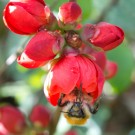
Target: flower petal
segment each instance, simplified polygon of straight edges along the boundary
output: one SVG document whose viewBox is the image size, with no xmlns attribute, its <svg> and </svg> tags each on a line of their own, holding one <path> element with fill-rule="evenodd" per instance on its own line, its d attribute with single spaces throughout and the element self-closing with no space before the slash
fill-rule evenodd
<svg viewBox="0 0 135 135">
<path fill-rule="evenodd" d="M 101 22 L 95 26 L 95 33 L 94 35 L 90 40 L 91 43 L 98 47 L 100 47 L 104 50 L 106 51 L 111 50 L 121 44 L 124 39 L 124 34 L 123 30 L 119 27 L 108 23 L 106 22 Z"/>
<path fill-rule="evenodd" d="M 42 25 L 47 23 L 45 11 L 44 12 L 45 2 L 44 5 L 41 1 L 35 0 L 28 0 L 24 2 L 23 1 L 19 2 L 13 2 L 11 3 L 15 6 L 19 6 L 23 8 L 24 10 L 30 14 Z"/>
<path fill-rule="evenodd" d="M 69 94 L 75 87 L 76 85 L 76 83 L 79 77 L 79 70 L 78 63 L 76 61 L 75 57 L 71 57 L 73 56 L 69 57 L 66 57 L 62 58 L 56 63 L 47 76 L 44 87 L 44 91 L 48 91 L 49 95 L 53 95 L 59 93 Z"/>
<path fill-rule="evenodd" d="M 36 19 L 23 8 L 21 6 L 17 6 L 13 4 L 12 3 L 11 1 L 9 4 L 7 4 L 6 8 L 5 8 L 3 17 L 5 25 L 12 31 L 18 34 L 31 34 L 37 32 L 37 31 L 41 25 L 40 24 Z M 25 16 L 25 20 L 24 18 Z"/>
<path fill-rule="evenodd" d="M 104 78 L 103 72 L 99 66 L 95 63 L 95 68 L 97 71 L 97 90 L 95 92 L 91 93 L 95 101 L 98 100 L 96 99 L 100 97 L 103 90 L 103 86 L 105 81 L 105 76 Z"/>
<path fill-rule="evenodd" d="M 77 87 L 81 87 L 80 86 L 82 82 L 82 86 L 83 90 L 84 90 L 89 93 L 95 91 L 97 87 L 97 81 L 96 70 L 94 65 L 92 61 L 91 63 L 91 60 L 88 58 L 84 56 L 77 56 L 76 58 L 79 65 L 80 71 L 80 76 L 77 83 Z"/>
<path fill-rule="evenodd" d="M 116 63 L 112 61 L 107 60 L 105 71 L 105 77 L 106 79 L 110 79 L 115 76 L 118 70 L 118 67 L 117 63 Z"/>
<path fill-rule="evenodd" d="M 53 106 L 57 106 L 58 105 L 58 101 L 60 97 L 60 93 L 55 94 L 53 95 L 49 95 L 47 88 L 46 90 L 45 88 L 44 92 L 47 99 Z"/>
<path fill-rule="evenodd" d="M 41 31 L 39 32 L 30 40 L 25 49 L 25 53 L 26 53 L 28 57 L 36 61 L 44 61 L 53 59 L 60 50 L 64 43 L 62 40 L 61 36 L 58 33 L 46 31 Z"/>
<path fill-rule="evenodd" d="M 36 68 L 42 66 L 48 62 L 49 61 L 44 62 L 46 61 L 35 61 L 31 59 L 23 52 L 24 53 L 20 54 L 22 55 L 17 58 L 17 62 L 21 65 L 27 68 Z"/>
</svg>

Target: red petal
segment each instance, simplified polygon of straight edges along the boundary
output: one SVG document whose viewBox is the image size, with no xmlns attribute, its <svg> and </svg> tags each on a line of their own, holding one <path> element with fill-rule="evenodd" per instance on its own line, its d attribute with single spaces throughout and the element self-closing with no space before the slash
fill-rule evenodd
<svg viewBox="0 0 135 135">
<path fill-rule="evenodd" d="M 22 53 L 21 56 L 20 55 L 17 59 L 17 62 L 21 65 L 27 68 L 36 68 L 42 66 L 48 62 L 42 61 L 35 61 L 31 59 L 24 53 Z"/>
<path fill-rule="evenodd" d="M 103 86 L 105 81 L 105 76 L 104 78 L 103 72 L 99 66 L 95 63 L 95 68 L 97 71 L 97 91 L 93 92 L 92 94 L 95 101 L 97 100 L 97 97 L 98 99 L 101 95 L 103 90 Z"/>
<path fill-rule="evenodd" d="M 9 4 L 8 3 L 4 11 L 4 18 L 3 16 L 4 21 L 8 28 L 12 30 L 14 32 L 18 34 L 31 34 L 37 32 L 37 31 L 41 25 L 40 24 L 36 19 L 23 8 L 20 6 L 14 6 L 12 3 L 11 1 Z"/>
<path fill-rule="evenodd" d="M 45 0 L 37 0 L 35 1 L 39 2 L 45 6 L 46 5 L 44 1 Z"/>
<path fill-rule="evenodd" d="M 93 52 L 92 55 L 97 59 L 95 61 L 97 64 L 102 70 L 103 72 L 105 69 L 105 67 L 107 59 L 105 53 L 103 52 Z"/>
<path fill-rule="evenodd" d="M 82 86 L 83 90 L 84 90 L 88 93 L 90 93 L 96 90 L 97 86 L 97 79 L 95 66 L 92 61 L 88 58 L 83 56 L 77 56 L 76 58 L 79 65 L 80 73 L 80 77 L 77 83 L 77 85 L 79 88 L 82 82 Z"/>
<path fill-rule="evenodd" d="M 49 95 L 48 91 L 45 89 L 44 92 L 47 99 L 53 106 L 57 106 L 58 105 L 58 101 L 60 97 L 60 93 L 55 94 L 53 95 Z"/>
<path fill-rule="evenodd" d="M 25 2 L 12 2 L 12 5 L 16 6 L 20 6 L 21 7 L 34 17 L 40 24 L 41 25 L 45 25 L 47 22 L 44 7 L 45 9 L 45 3 L 43 4 L 39 1 L 33 0 L 29 0 Z"/>
<path fill-rule="evenodd" d="M 39 2 L 44 5 L 45 5 L 44 0 L 10 0 L 10 2 L 16 2 L 27 3 L 32 1 L 33 2 L 37 1 L 38 2 Z"/>
<path fill-rule="evenodd" d="M 84 54 L 86 54 L 90 56 L 90 57 L 93 56 L 94 56 L 93 60 L 95 61 L 93 62 L 96 62 L 100 68 L 104 71 L 107 59 L 104 51 L 102 51 L 98 52 L 93 49 L 88 45 L 82 44 L 81 48 L 81 52 Z"/>
<path fill-rule="evenodd" d="M 7 130 L 1 122 L 0 123 L 0 135 L 8 135 L 9 134 L 9 130 L 8 132 Z"/>
<path fill-rule="evenodd" d="M 77 80 L 78 80 L 79 76 L 79 69 L 78 64 L 76 60 L 76 58 L 71 56 L 72 57 L 65 57 L 60 59 L 54 66 L 47 76 L 45 83 L 44 91 L 48 91 L 49 95 L 54 95 L 58 93 L 61 93 L 68 94 L 75 88 Z"/>
<path fill-rule="evenodd" d="M 122 29 L 116 26 L 115 25 L 116 29 L 117 32 L 115 33 L 118 34 L 114 36 L 116 36 L 114 41 L 108 45 L 104 46 L 103 50 L 104 48 L 105 51 L 110 50 L 111 50 L 119 45 L 123 42 L 124 38 L 124 33 Z"/>
<path fill-rule="evenodd" d="M 25 53 L 29 56 L 28 57 L 36 61 L 44 61 L 49 60 L 54 58 L 59 51 L 60 49 L 60 44 L 58 40 L 59 40 L 54 34 L 53 36 L 53 32 L 41 31 L 37 33 L 29 42 L 25 49 Z"/>
<path fill-rule="evenodd" d="M 115 76 L 118 70 L 118 66 L 117 63 L 116 63 L 112 61 L 110 61 L 108 60 L 106 64 L 105 75 L 106 79 L 110 79 Z"/>
</svg>

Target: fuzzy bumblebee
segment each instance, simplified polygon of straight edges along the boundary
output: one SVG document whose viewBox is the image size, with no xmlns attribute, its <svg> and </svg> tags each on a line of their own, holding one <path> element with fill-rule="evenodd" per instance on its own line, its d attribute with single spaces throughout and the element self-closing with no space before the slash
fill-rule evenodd
<svg viewBox="0 0 135 135">
<path fill-rule="evenodd" d="M 76 89 L 74 90 L 68 95 L 66 95 L 62 94 L 60 100 L 59 98 L 58 104 L 61 108 L 62 106 L 62 112 L 64 113 L 64 117 L 67 119 L 68 123 L 72 124 L 73 125 L 81 125 L 85 124 L 90 117 L 92 112 L 92 114 L 95 114 L 97 112 L 99 104 L 96 104 L 93 108 L 93 106 L 89 104 L 90 99 L 91 101 L 91 96 L 86 93 L 82 93 L 80 90 Z"/>
</svg>

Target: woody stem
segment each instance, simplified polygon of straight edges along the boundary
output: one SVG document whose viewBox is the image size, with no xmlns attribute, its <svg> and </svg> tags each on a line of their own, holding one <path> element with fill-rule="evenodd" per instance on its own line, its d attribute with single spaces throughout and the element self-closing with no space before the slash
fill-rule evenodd
<svg viewBox="0 0 135 135">
<path fill-rule="evenodd" d="M 50 121 L 49 128 L 49 135 L 54 135 L 54 134 L 56 130 L 57 126 L 60 116 L 61 112 L 61 108 L 59 107 L 57 107 L 53 115 L 52 116 L 51 123 Z"/>
<path fill-rule="evenodd" d="M 94 23 L 98 23 L 104 20 L 109 11 L 111 11 L 112 8 L 118 4 L 119 0 L 111 0 L 109 4 L 108 3 L 107 7 L 105 7 L 103 11 L 102 11 L 100 15 Z"/>
</svg>

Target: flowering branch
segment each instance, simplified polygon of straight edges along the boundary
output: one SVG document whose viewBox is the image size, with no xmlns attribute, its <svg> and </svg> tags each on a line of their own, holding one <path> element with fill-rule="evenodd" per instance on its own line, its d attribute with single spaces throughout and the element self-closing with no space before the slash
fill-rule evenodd
<svg viewBox="0 0 135 135">
<path fill-rule="evenodd" d="M 3 69 L 14 62 L 16 58 L 17 58 L 19 64 L 27 68 L 36 68 L 42 66 L 52 59 L 54 61 L 46 78 L 44 89 L 45 96 L 49 99 L 50 103 L 55 106 L 57 105 L 62 107 L 62 112 L 65 112 L 64 115 L 67 120 L 70 124 L 82 125 L 85 124 L 91 113 L 93 114 L 97 111 L 98 107 L 92 109 L 90 103 L 96 102 L 99 97 L 102 93 L 104 83 L 105 79 L 104 75 L 106 63 L 106 59 L 104 57 L 103 69 L 101 70 L 99 66 L 98 62 L 90 60 L 86 55 L 92 55 L 95 57 L 93 53 L 95 53 L 89 45 L 85 43 L 82 49 L 82 42 L 81 37 L 85 41 L 87 41 L 94 46 L 102 49 L 105 51 L 111 50 L 121 44 L 124 38 L 124 33 L 122 29 L 117 26 L 110 24 L 106 22 L 101 22 L 95 25 L 89 24 L 83 25 L 80 36 L 76 32 L 78 24 L 78 20 L 80 20 L 82 13 L 81 7 L 77 4 L 77 0 L 69 0 L 69 2 L 62 4 L 59 8 L 59 12 L 58 14 L 59 22 L 50 10 L 43 1 L 39 3 L 40 6 L 37 6 L 37 10 L 41 11 L 41 15 L 37 15 L 37 13 L 32 6 L 31 1 L 26 1 L 26 8 L 28 5 L 31 10 L 24 9 L 21 13 L 19 7 L 15 3 L 15 7 L 19 10 L 13 16 L 10 11 L 10 3 L 12 6 L 12 2 L 9 2 L 8 6 L 6 6 L 4 14 L 4 20 L 11 25 L 7 26 L 15 33 L 24 35 L 25 34 L 30 35 L 36 33 L 28 43 L 23 52 L 18 58 L 18 51 L 12 56 L 14 56 L 11 60 L 7 60 L 3 68 Z M 48 127 L 49 133 L 51 135 L 55 133 L 60 116 L 61 108 L 58 107 L 52 116 L 51 122 L 48 116 L 44 120 L 47 118 L 50 123 Z M 112 0 L 110 4 L 103 12 L 97 21 L 103 20 L 106 15 L 107 11 L 119 0 Z M 22 17 L 23 16 L 28 16 L 26 20 L 20 21 L 20 13 Z M 58 2 L 58 0 L 55 0 L 50 8 L 53 8 Z M 89 86 L 92 85 L 95 89 L 91 92 Z M 58 62 L 55 63 L 55 58 L 58 55 Z M 58 31 L 51 31 L 53 26 Z M 20 2 L 20 6 L 24 7 L 24 3 Z M 59 95 L 61 95 L 64 94 L 64 96 L 59 99 Z M 36 121 L 31 118 L 31 120 L 34 124 Z M 36 102 L 40 99 L 38 95 Z M 57 28 L 58 22 L 60 29 Z M 32 3 L 37 4 L 35 1 L 32 2 Z M 98 83 L 98 90 L 96 87 Z M 23 27 L 17 27 L 19 26 L 25 26 Z M 80 118 L 83 119 L 81 122 Z M 33 23 L 31 26 L 31 21 Z M 58 78 L 59 74 L 61 76 Z M 80 85 L 80 88 L 77 87 Z M 41 117 L 41 121 L 43 120 Z M 31 16 L 32 11 L 33 13 Z"/>
</svg>

